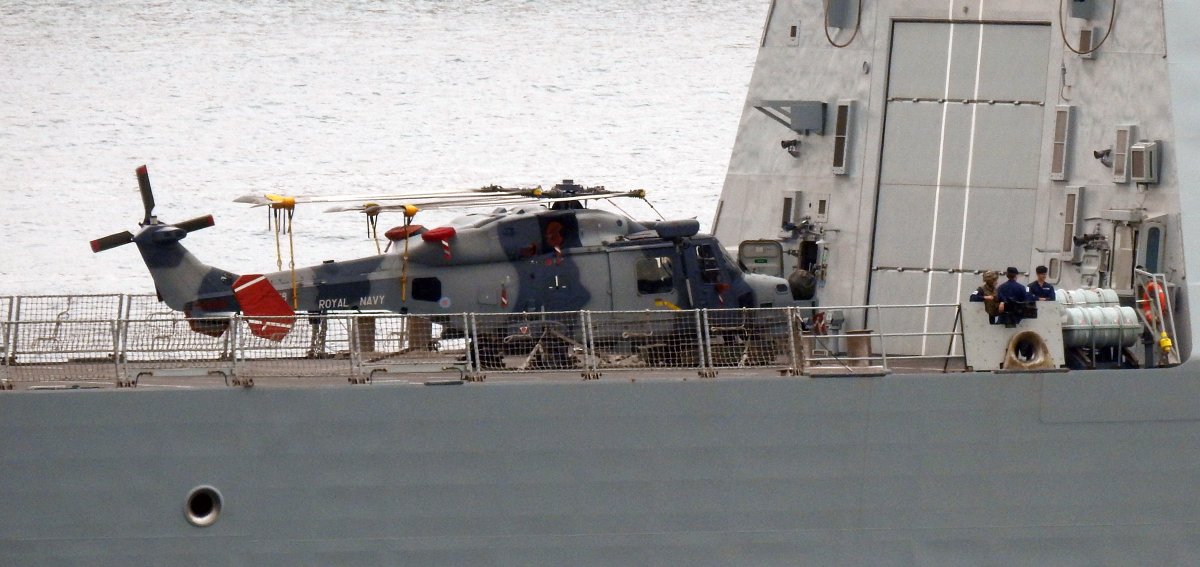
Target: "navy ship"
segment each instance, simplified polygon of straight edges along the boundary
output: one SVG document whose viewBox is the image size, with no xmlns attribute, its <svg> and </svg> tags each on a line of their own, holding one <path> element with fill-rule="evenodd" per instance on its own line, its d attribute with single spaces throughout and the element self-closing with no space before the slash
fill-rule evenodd
<svg viewBox="0 0 1200 567">
<path fill-rule="evenodd" d="M 766 348 L 724 325 L 694 325 L 696 356 L 663 357 L 631 320 L 614 319 L 648 364 L 621 369 L 624 353 L 602 356 L 592 333 L 536 343 L 519 367 L 529 371 L 547 363 L 533 354 L 574 343 L 591 355 L 571 377 L 469 380 L 487 369 L 477 350 L 459 369 L 466 380 L 373 380 L 365 385 L 260 380 L 254 387 L 193 387 L 186 381 L 134 388 L 37 387 L 32 374 L 68 365 L 95 374 L 116 369 L 123 386 L 171 374 L 144 361 L 128 310 L 108 328 L 122 350 L 108 359 L 79 356 L 55 365 L 21 363 L 72 323 L 51 320 L 46 334 L 35 337 L 9 304 L 2 377 L 18 388 L 0 393 L 0 554 L 6 565 L 381 565 L 626 565 L 630 564 L 749 565 L 1194 565 L 1200 563 L 1200 381 L 1190 356 L 1194 328 L 1186 242 L 1199 241 L 1200 179 L 1195 32 L 1200 16 L 1183 0 L 1008 0 L 775 0 L 765 7 L 766 25 L 713 230 L 746 272 L 788 279 L 791 302 Z M 987 273 L 1014 268 L 1013 280 L 1029 284 L 1041 265 L 1058 299 L 1024 305 L 995 325 L 987 303 L 968 300 Z M 256 344 L 235 341 L 210 359 L 216 383 L 246 386 L 262 336 Z M 383 316 L 373 320 L 368 349 L 360 329 L 346 339 L 355 375 L 401 371 L 377 361 Z M 337 360 L 314 357 L 315 372 L 334 375 Z M 302 316 L 287 324 L 309 325 L 314 342 L 323 329 Z M 470 334 L 479 320 L 466 315 L 458 332 Z M 681 311 L 699 323 L 710 313 Z"/>
</svg>

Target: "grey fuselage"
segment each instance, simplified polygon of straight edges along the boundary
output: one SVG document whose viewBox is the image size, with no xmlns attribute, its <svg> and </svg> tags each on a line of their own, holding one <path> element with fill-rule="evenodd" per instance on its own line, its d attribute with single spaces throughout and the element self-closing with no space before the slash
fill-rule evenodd
<svg viewBox="0 0 1200 567">
<path fill-rule="evenodd" d="M 662 309 L 665 304 L 679 308 L 785 307 L 793 302 L 786 280 L 743 273 L 711 236 L 695 234 L 695 220 L 643 224 L 607 211 L 576 208 L 556 210 L 530 206 L 460 217 L 448 225 L 455 233 L 444 241 L 413 236 L 392 243 L 387 253 L 349 261 L 334 261 L 295 270 L 295 311 L 312 313 L 345 310 L 360 310 L 433 315 L 469 312 L 484 313 Z M 178 242 L 183 233 L 166 224 L 147 227 L 135 240 L 155 280 L 160 295 L 170 307 L 197 317 L 235 311 L 240 308 L 232 289 L 238 275 L 200 263 Z M 265 274 L 268 280 L 290 305 L 293 301 L 292 271 Z M 169 233 L 173 238 L 151 238 L 158 231 Z"/>
</svg>

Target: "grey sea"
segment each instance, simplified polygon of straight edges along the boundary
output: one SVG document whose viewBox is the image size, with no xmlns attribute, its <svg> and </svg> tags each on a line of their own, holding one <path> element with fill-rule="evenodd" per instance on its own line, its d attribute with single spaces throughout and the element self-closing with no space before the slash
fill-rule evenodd
<svg viewBox="0 0 1200 567">
<path fill-rule="evenodd" d="M 275 238 L 267 229 L 267 212 L 232 202 L 240 194 L 268 192 L 311 195 L 367 194 L 466 189 L 491 184 L 548 186 L 564 178 L 612 189 L 644 188 L 664 217 L 696 217 L 706 229 L 714 215 L 767 9 L 767 0 L 703 0 L 659 3 L 628 0 L 409 2 L 0 2 L 0 294 L 150 293 L 154 288 L 133 246 L 93 255 L 88 240 L 135 227 L 143 215 L 133 169 L 148 164 L 161 220 L 174 222 L 212 212 L 217 227 L 190 235 L 186 243 L 202 261 L 243 274 L 277 269 Z M 359 213 L 328 214 L 313 206 L 299 209 L 294 222 L 297 266 L 368 255 L 375 251 Z M 619 203 L 634 217 L 657 217 L 643 202 Z M 436 225 L 457 213 L 429 211 L 418 222 Z"/>
</svg>

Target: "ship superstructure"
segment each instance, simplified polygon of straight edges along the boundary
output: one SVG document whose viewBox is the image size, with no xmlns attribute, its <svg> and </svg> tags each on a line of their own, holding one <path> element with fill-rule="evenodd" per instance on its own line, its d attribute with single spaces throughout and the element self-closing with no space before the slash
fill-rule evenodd
<svg viewBox="0 0 1200 567">
<path fill-rule="evenodd" d="M 772 3 L 713 229 L 724 242 L 779 241 L 779 251 L 759 243 L 741 249 L 744 264 L 781 276 L 798 269 L 815 282 L 807 298 L 826 305 L 959 303 L 979 285 L 982 272 L 1017 266 L 1025 283 L 1033 279 L 1035 265 L 1048 266 L 1050 280 L 1058 289 L 1105 288 L 1116 290 L 1125 305 L 1133 306 L 1141 296 L 1137 270 L 1163 274 L 1171 293 L 1185 282 L 1176 124 L 1172 119 L 1165 19 L 1162 3 L 1154 1 L 897 1 L 812 0 Z M 911 308 L 892 321 L 917 334 L 954 328 L 953 312 Z M 947 350 L 944 341 L 914 341 L 909 350 L 925 353 Z M 1174 342 L 1186 357 L 1191 347 L 1187 329 Z M 763 255 L 786 258 L 784 262 L 761 262 Z M 1176 300 L 1179 315 L 1186 319 L 1186 307 Z M 870 328 L 870 320 L 847 323 Z"/>
</svg>

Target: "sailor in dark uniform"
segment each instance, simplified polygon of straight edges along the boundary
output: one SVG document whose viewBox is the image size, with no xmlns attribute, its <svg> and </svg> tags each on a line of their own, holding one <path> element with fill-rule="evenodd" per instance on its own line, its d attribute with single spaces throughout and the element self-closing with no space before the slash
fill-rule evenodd
<svg viewBox="0 0 1200 567">
<path fill-rule="evenodd" d="M 1056 298 L 1054 286 L 1046 282 L 1048 270 L 1046 266 L 1040 265 L 1036 267 L 1036 281 L 1029 284 L 1027 291 L 1039 301 L 1054 301 Z"/>
<path fill-rule="evenodd" d="M 997 298 L 1000 304 L 999 309 L 1002 321 L 1009 327 L 1017 325 L 1022 317 L 1022 307 L 1033 299 L 1024 285 L 1016 281 L 1019 271 L 1014 267 L 1009 266 L 1006 270 L 1007 281 L 1001 284 L 997 289 Z"/>
</svg>

